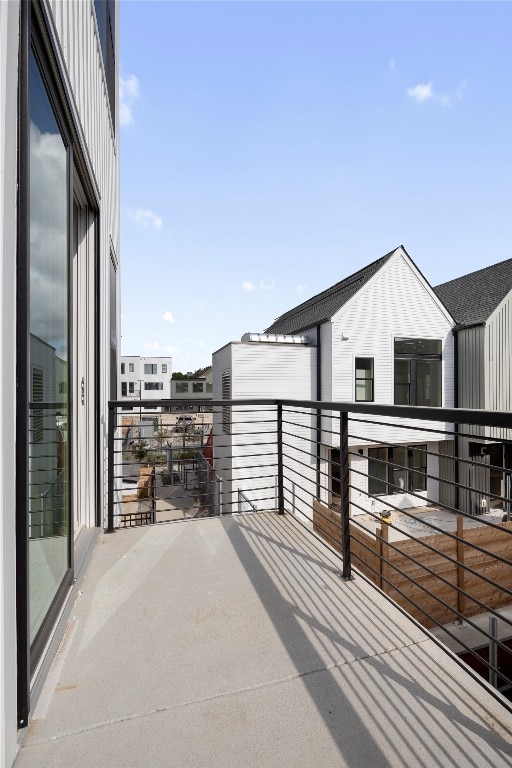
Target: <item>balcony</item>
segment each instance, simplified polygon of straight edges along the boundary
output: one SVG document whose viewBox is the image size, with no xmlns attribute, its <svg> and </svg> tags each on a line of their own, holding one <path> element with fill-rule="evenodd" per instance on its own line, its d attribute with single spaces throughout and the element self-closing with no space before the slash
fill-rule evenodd
<svg viewBox="0 0 512 768">
<path fill-rule="evenodd" d="M 280 401 L 213 402 L 211 417 L 177 432 L 172 415 L 155 414 L 152 429 L 127 436 L 127 426 L 141 430 L 145 425 L 127 422 L 120 403 L 111 404 L 109 516 L 101 532 L 75 601 L 62 645 L 36 707 L 16 765 L 202 766 L 492 766 L 510 765 L 512 721 L 509 697 L 510 675 L 511 536 L 509 467 L 496 464 L 496 445 L 506 446 L 512 417 L 507 414 Z M 127 475 L 133 482 L 128 494 L 124 486 Z"/>
</svg>

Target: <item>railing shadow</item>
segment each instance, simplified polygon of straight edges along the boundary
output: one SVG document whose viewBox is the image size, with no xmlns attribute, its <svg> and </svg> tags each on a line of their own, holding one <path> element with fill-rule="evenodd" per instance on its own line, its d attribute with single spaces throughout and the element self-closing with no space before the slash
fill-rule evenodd
<svg viewBox="0 0 512 768">
<path fill-rule="evenodd" d="M 454 680 L 447 695 L 446 679 L 430 662 L 420 645 L 428 640 L 404 620 L 387 614 L 392 610 L 382 597 L 359 579 L 355 582 L 343 582 L 333 562 L 312 542 L 305 543 L 304 535 L 289 518 L 266 515 L 235 519 L 226 528 L 230 540 L 303 684 L 308 692 L 346 765 L 412 766 L 475 766 L 494 765 L 493 753 L 506 759 L 510 752 L 510 744 L 470 716 L 471 698 L 464 687 Z M 460 728 L 461 740 L 454 746 L 448 725 L 455 723 Z M 434 646 L 433 654 L 443 654 Z"/>
</svg>

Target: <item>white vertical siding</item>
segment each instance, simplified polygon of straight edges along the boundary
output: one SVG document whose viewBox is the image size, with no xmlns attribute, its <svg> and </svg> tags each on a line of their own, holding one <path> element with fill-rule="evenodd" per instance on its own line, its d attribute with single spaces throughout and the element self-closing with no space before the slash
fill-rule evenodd
<svg viewBox="0 0 512 768">
<path fill-rule="evenodd" d="M 390 404 L 394 403 L 394 336 L 436 339 L 442 340 L 443 368 L 443 406 L 453 407 L 453 351 L 452 322 L 412 264 L 399 249 L 372 279 L 334 316 L 332 324 L 332 400 L 354 403 L 354 371 L 355 357 L 374 357 L 375 403 Z M 382 440 L 392 442 L 421 442 L 438 439 L 434 433 L 417 434 L 400 426 L 414 423 L 406 420 L 386 419 L 398 426 L 392 427 L 357 424 L 357 433 L 374 442 Z M 432 428 L 446 428 L 435 421 L 423 425 Z M 359 440 L 351 439 L 351 444 L 357 444 Z M 350 431 L 354 432 L 355 427 L 351 426 Z"/>
<path fill-rule="evenodd" d="M 61 62 L 74 104 L 81 142 L 90 166 L 93 186 L 97 187 L 99 199 L 100 267 L 99 282 L 100 292 L 100 325 L 99 336 L 101 340 L 99 368 L 100 375 L 99 422 L 105 427 L 107 423 L 107 403 L 110 394 L 109 329 L 110 304 L 109 291 L 111 254 L 117 267 L 118 330 L 120 326 L 119 220 L 119 184 L 118 137 L 115 133 L 117 118 L 112 119 L 108 99 L 106 78 L 98 35 L 93 2 L 62 2 L 58 0 L 48 0 L 47 7 L 52 21 L 62 57 Z M 116 9 L 116 65 L 119 69 L 118 27 L 119 5 Z M 104 474 L 98 479 L 102 485 L 100 490 L 106 512 L 106 483 Z M 106 468 L 106 431 L 101 434 L 104 464 Z M 118 95 L 116 86 L 116 115 L 118 110 Z"/>
<path fill-rule="evenodd" d="M 222 485 L 221 504 L 225 512 L 236 511 L 233 507 L 232 478 L 232 440 L 231 433 L 225 434 L 223 430 L 223 419 L 222 408 L 214 407 L 212 419 L 213 447 L 213 464 L 215 471 L 222 479 Z M 231 375 L 232 367 L 232 345 L 228 344 L 213 354 L 212 359 L 212 395 L 214 400 L 222 400 L 222 374 L 227 370 Z"/>
</svg>

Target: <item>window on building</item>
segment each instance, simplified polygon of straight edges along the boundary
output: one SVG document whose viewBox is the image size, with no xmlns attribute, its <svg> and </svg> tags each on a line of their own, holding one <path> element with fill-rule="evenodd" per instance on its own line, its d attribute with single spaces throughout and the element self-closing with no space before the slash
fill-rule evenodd
<svg viewBox="0 0 512 768">
<path fill-rule="evenodd" d="M 212 393 L 212 384 L 210 383 L 206 383 L 206 393 Z"/>
<path fill-rule="evenodd" d="M 203 393 L 204 389 L 204 384 L 201 382 L 194 382 L 193 385 L 193 392 L 196 393 Z"/>
<path fill-rule="evenodd" d="M 156 375 L 157 373 L 157 364 L 144 364 L 144 374 L 147 375 Z"/>
<path fill-rule="evenodd" d="M 125 363 L 121 363 L 121 373 L 122 375 L 125 374 Z"/>
<path fill-rule="evenodd" d="M 231 400 L 231 378 L 230 371 L 224 371 L 222 374 L 222 400 Z M 231 408 L 228 406 L 223 406 L 222 411 L 222 429 L 225 434 L 230 434 L 231 429 Z"/>
<path fill-rule="evenodd" d="M 184 393 L 188 393 L 188 382 L 178 381 L 176 383 L 176 393 L 180 393 L 180 394 Z"/>
<path fill-rule="evenodd" d="M 373 402 L 374 398 L 374 358 L 355 358 L 355 400 L 358 402 Z"/>
<path fill-rule="evenodd" d="M 167 364 L 162 364 L 162 374 L 166 374 L 167 372 Z"/>
<path fill-rule="evenodd" d="M 134 372 L 134 363 L 129 363 L 129 372 L 132 373 Z"/>
<path fill-rule="evenodd" d="M 134 382 L 129 382 L 128 385 L 128 390 L 129 394 L 134 394 Z"/>
<path fill-rule="evenodd" d="M 401 405 L 412 405 L 438 407 L 442 405 L 442 342 L 438 340 L 405 338 L 394 338 L 394 403 Z"/>
<path fill-rule="evenodd" d="M 163 390 L 163 383 L 161 382 L 145 382 L 144 385 L 144 389 L 147 390 L 153 390 L 151 391 L 159 390 Z"/>
<path fill-rule="evenodd" d="M 121 382 L 121 393 L 122 397 L 126 397 L 127 395 L 127 382 Z"/>
<path fill-rule="evenodd" d="M 418 492 L 426 490 L 427 454 L 427 446 L 422 444 L 417 446 L 401 446 L 368 448 L 368 491 L 370 496 L 388 495 L 410 491 Z"/>
</svg>

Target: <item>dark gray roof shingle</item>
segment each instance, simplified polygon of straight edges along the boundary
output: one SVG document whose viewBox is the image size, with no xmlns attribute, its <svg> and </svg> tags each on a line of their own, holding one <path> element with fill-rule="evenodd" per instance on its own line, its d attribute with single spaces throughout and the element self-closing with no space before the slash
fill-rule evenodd
<svg viewBox="0 0 512 768">
<path fill-rule="evenodd" d="M 397 249 L 394 250 L 322 292 L 316 295 L 277 318 L 271 326 L 264 333 L 295 334 L 329 319 L 351 298 L 359 291 L 362 287 L 383 265 Z"/>
<path fill-rule="evenodd" d="M 512 288 L 512 258 L 434 287 L 434 291 L 453 317 L 458 325 L 470 325 L 484 323 Z"/>
</svg>

